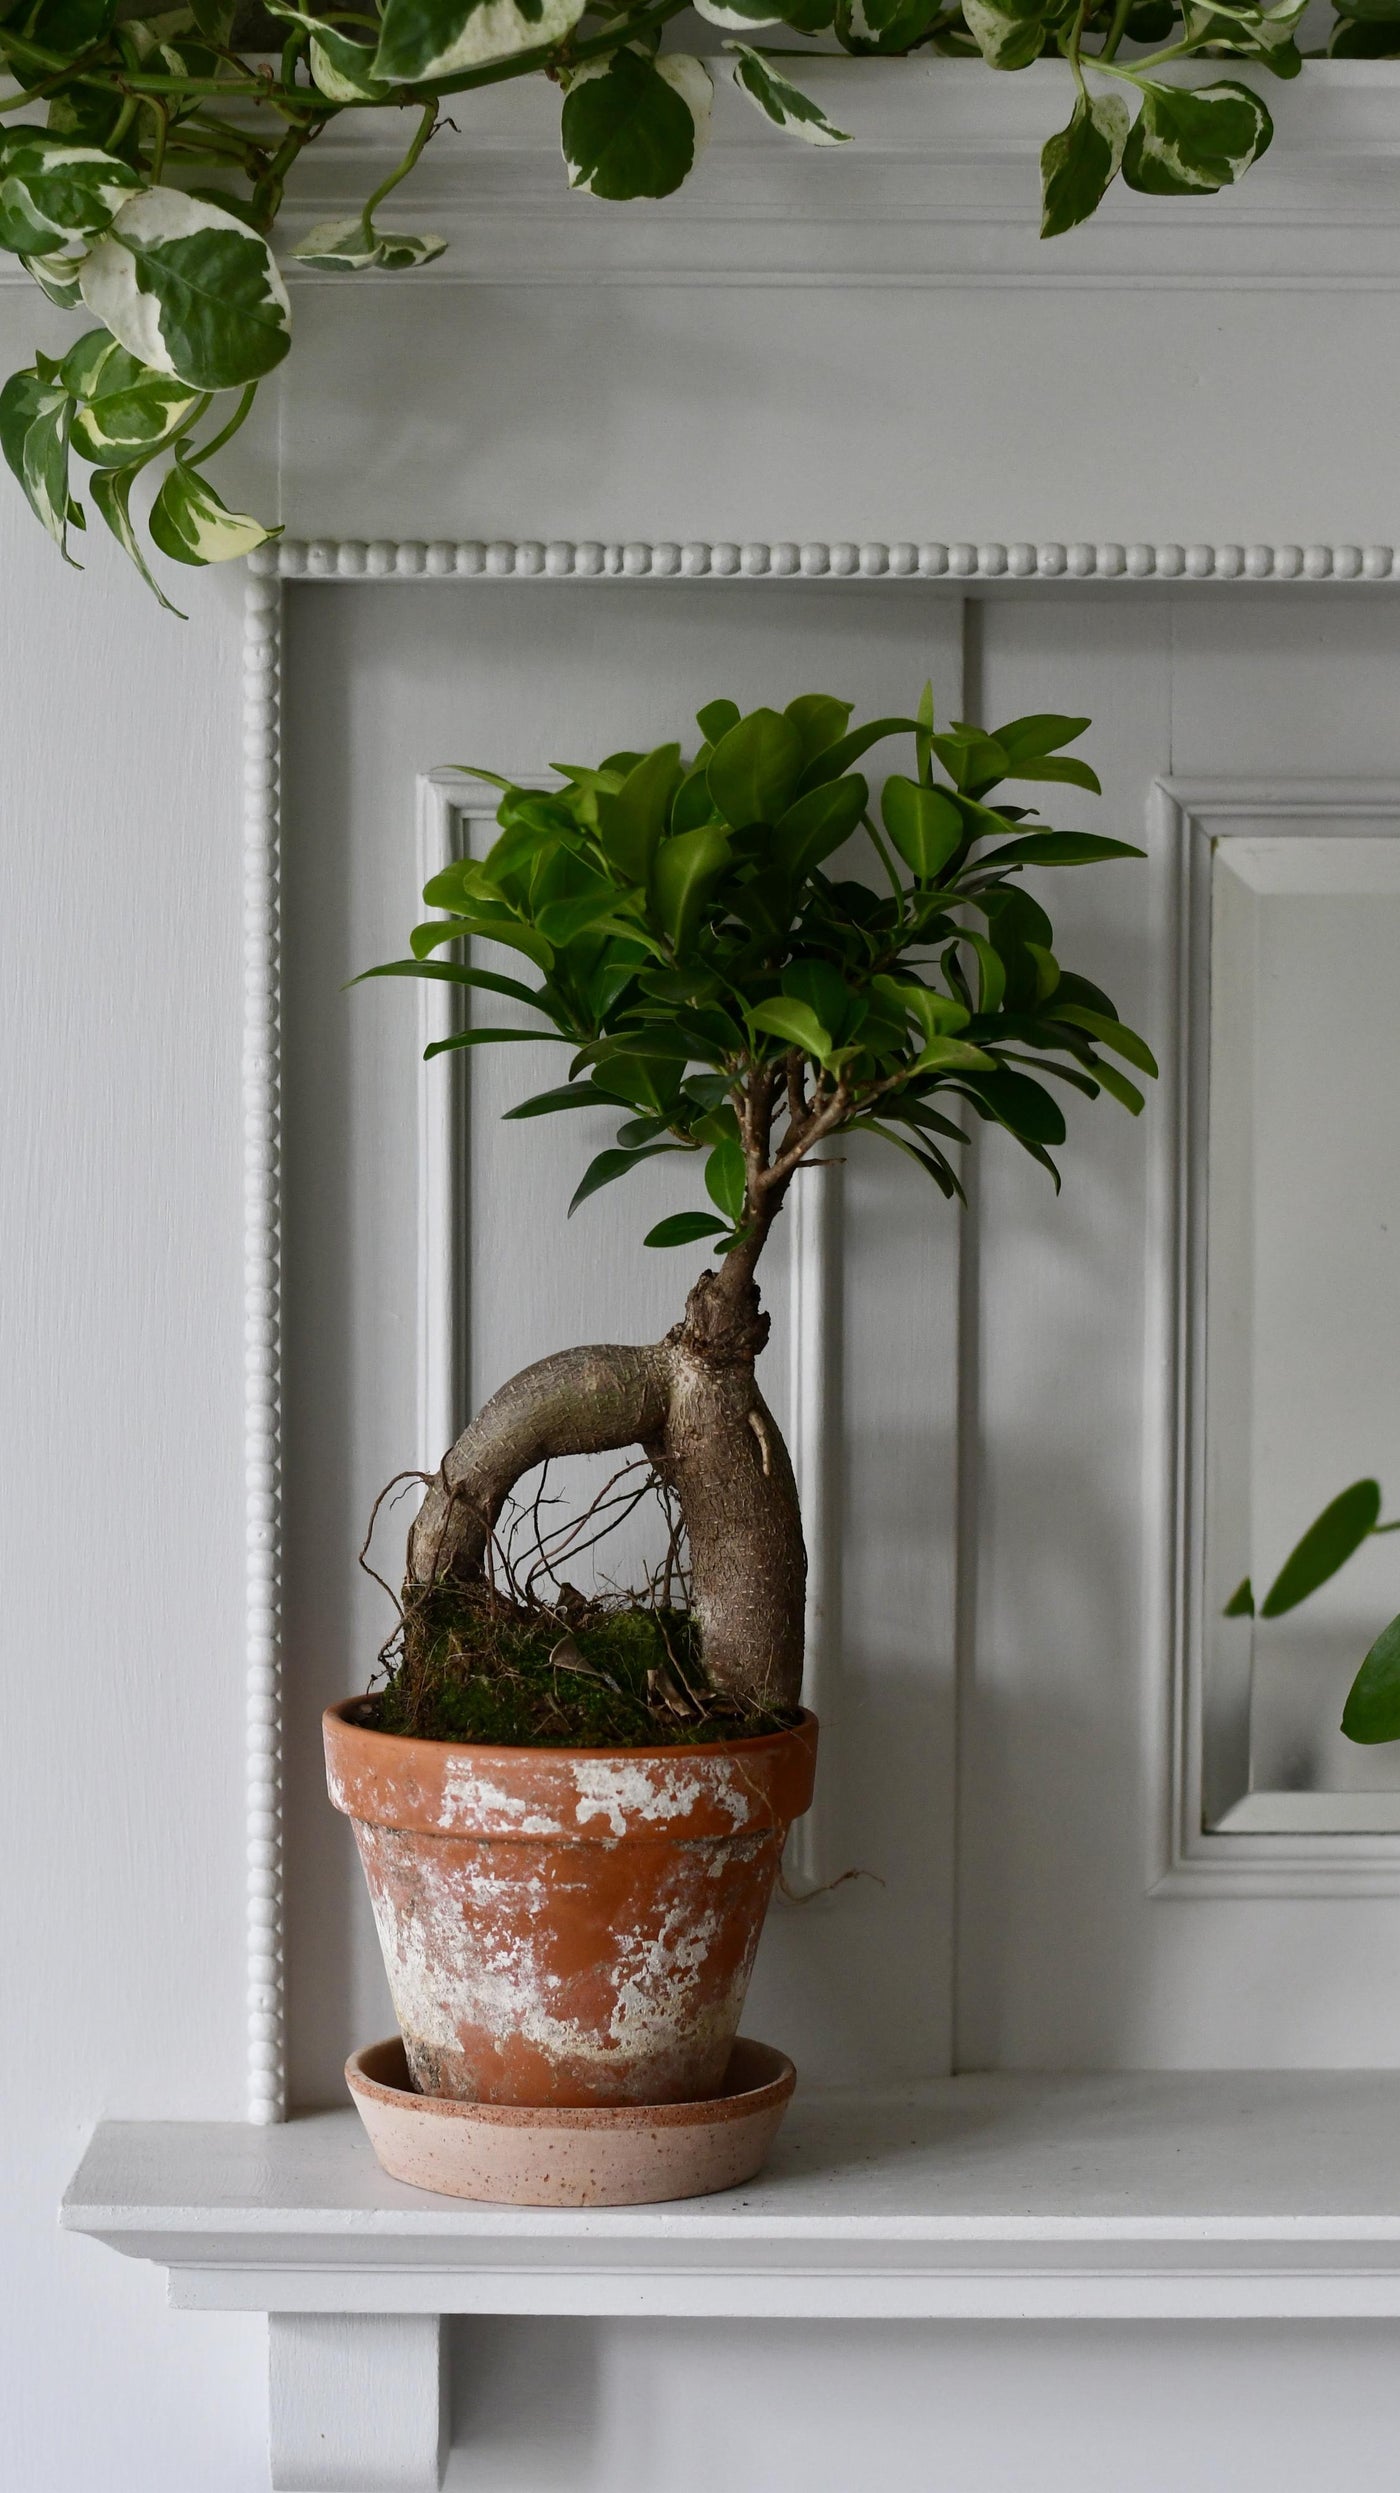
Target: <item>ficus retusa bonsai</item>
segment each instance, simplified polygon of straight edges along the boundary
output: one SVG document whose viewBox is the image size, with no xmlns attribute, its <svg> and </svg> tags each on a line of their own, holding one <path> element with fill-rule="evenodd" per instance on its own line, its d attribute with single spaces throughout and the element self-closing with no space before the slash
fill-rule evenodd
<svg viewBox="0 0 1400 2493">
<path fill-rule="evenodd" d="M 679 1322 L 660 1343 L 567 1348 L 516 1375 L 491 1398 L 445 1457 L 410 1533 L 404 1603 L 405 1652 L 429 1594 L 478 1585 L 501 1506 L 524 1474 L 552 1458 L 641 1446 L 678 1505 L 689 1547 L 692 1610 L 708 1685 L 740 1708 L 793 1707 L 802 1674 L 805 1556 L 792 1463 L 754 1374 L 768 1331 L 756 1274 L 768 1240 L 802 1164 L 850 1133 L 874 1135 L 906 1155 L 951 1199 L 969 1119 L 999 1126 L 1052 1175 L 1066 1123 L 1045 1074 L 1092 1099 L 1105 1091 L 1136 1114 L 1144 1097 L 1119 1060 L 1150 1077 L 1154 1058 L 1097 985 L 1059 964 L 1049 916 L 1021 881 L 1026 866 L 1067 868 L 1142 854 L 1125 841 L 1050 827 L 996 794 L 1008 780 L 1099 791 L 1093 770 L 1065 753 L 1088 720 L 1037 714 L 988 732 L 957 723 L 939 733 L 927 691 L 916 717 L 886 717 L 852 728 L 850 703 L 815 694 L 746 714 L 722 699 L 699 711 L 700 750 L 687 759 L 676 741 L 557 769 L 560 785 L 546 793 L 476 772 L 500 788 L 499 834 L 485 858 L 454 863 L 430 882 L 409 955 L 365 975 L 441 980 L 505 998 L 519 1009 L 513 1025 L 464 1028 L 427 1053 L 556 1036 L 568 1050 L 562 1081 L 508 1111 L 517 1120 L 600 1107 L 620 1115 L 615 1141 L 587 1163 L 569 1210 L 655 1157 L 670 1154 L 709 1201 L 661 1220 L 645 1243 L 666 1250 L 707 1242 L 714 1261 L 691 1286 Z M 891 736 L 913 738 L 914 772 L 887 776 L 876 809 L 860 761 Z M 467 945 L 492 947 L 492 964 L 447 954 Z"/>
</svg>

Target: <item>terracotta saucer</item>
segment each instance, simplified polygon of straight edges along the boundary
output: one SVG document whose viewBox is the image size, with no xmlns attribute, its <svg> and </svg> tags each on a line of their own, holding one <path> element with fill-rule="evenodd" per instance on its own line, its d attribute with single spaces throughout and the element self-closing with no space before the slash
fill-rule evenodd
<svg viewBox="0 0 1400 2493">
<path fill-rule="evenodd" d="M 774 2047 L 741 2037 L 734 2044 L 724 2091 L 712 2100 L 681 2104 L 563 2108 L 477 2104 L 421 2095 L 411 2088 L 401 2039 L 397 2036 L 362 2048 L 346 2064 L 346 2078 L 376 2155 L 385 2172 L 416 2187 L 456 2197 L 500 2203 L 560 2207 L 619 2206 L 685 2198 L 729 2189 L 752 2178 L 764 2161 L 795 2086 L 795 2066 Z"/>
</svg>

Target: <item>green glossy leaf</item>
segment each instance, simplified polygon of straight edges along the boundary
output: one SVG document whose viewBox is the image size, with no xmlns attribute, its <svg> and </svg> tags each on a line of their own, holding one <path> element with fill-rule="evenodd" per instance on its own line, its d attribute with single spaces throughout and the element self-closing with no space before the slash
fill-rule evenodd
<svg viewBox="0 0 1400 2493">
<path fill-rule="evenodd" d="M 815 871 L 857 830 L 869 802 L 869 788 L 864 778 L 857 773 L 811 790 L 786 809 L 773 827 L 773 852 L 797 882 Z"/>
<path fill-rule="evenodd" d="M 777 1036 L 821 1064 L 833 1054 L 834 1040 L 809 1006 L 796 999 L 780 997 L 771 999 L 750 1010 L 746 1018 L 752 1030 Z"/>
<path fill-rule="evenodd" d="M 851 1037 L 869 1012 L 868 998 L 854 994 L 836 964 L 821 959 L 803 959 L 789 965 L 783 974 L 783 994 L 808 1006 L 821 1026 L 830 1033 L 833 1043 L 839 1046 Z"/>
<path fill-rule="evenodd" d="M 1381 1489 L 1373 1479 L 1361 1479 L 1347 1488 L 1317 1517 L 1288 1556 L 1260 1605 L 1260 1617 L 1275 1618 L 1295 1608 L 1340 1569 L 1375 1529 L 1381 1510 Z"/>
<path fill-rule="evenodd" d="M 1095 795 L 1102 794 L 1101 782 L 1091 765 L 1075 757 L 1055 756 L 1015 767 L 1007 775 L 1009 779 L 1021 781 L 1051 782 L 1075 785 Z"/>
<path fill-rule="evenodd" d="M 881 973 L 873 982 L 874 991 L 898 1013 L 916 1020 L 926 1041 L 955 1034 L 965 1027 L 971 1017 L 968 1007 L 953 999 L 934 992 L 913 979 L 899 979 Z"/>
<path fill-rule="evenodd" d="M 952 1036 L 935 1035 L 928 1040 L 911 1068 L 912 1073 L 945 1072 L 991 1073 L 997 1071 L 996 1060 L 974 1044 Z"/>
<path fill-rule="evenodd" d="M 657 850 L 652 869 L 652 889 L 658 918 L 677 953 L 688 948 L 705 901 L 731 859 L 728 836 L 718 826 L 704 826 L 663 840 Z"/>
<path fill-rule="evenodd" d="M 1246 1617 L 1253 1618 L 1255 1614 L 1255 1605 L 1251 1578 L 1247 1575 L 1237 1587 L 1224 1607 L 1222 1615 L 1229 1618 Z"/>
<path fill-rule="evenodd" d="M 1005 777 L 1009 766 L 1008 757 L 996 738 L 961 723 L 943 734 L 928 734 L 927 743 L 958 791 L 977 797 Z"/>
<path fill-rule="evenodd" d="M 1159 1070 L 1152 1051 L 1140 1036 L 1118 1020 L 1082 1005 L 1071 1002 L 1055 1008 L 1053 1018 L 1084 1030 L 1102 1046 L 1110 1048 L 1151 1078 L 1156 1078 Z"/>
<path fill-rule="evenodd" d="M 963 816 L 945 791 L 896 774 L 886 780 L 881 801 L 882 821 L 896 849 L 918 881 L 934 881 L 965 840 Z"/>
<path fill-rule="evenodd" d="M 1123 179 L 1139 192 L 1171 195 L 1211 193 L 1236 181 L 1268 147 L 1274 134 L 1271 118 L 1261 99 L 1238 81 L 1223 81 L 1205 88 L 1184 89 L 1145 82 L 1142 108 L 1127 141 L 1122 158 Z"/>
<path fill-rule="evenodd" d="M 736 1139 L 727 1137 L 710 1151 L 706 1162 L 705 1185 L 711 1199 L 732 1225 L 739 1223 L 744 1211 L 747 1180 L 747 1171 L 742 1147 Z"/>
<path fill-rule="evenodd" d="M 795 722 L 775 710 L 761 708 L 740 719 L 715 746 L 706 771 L 710 793 L 720 813 L 737 830 L 778 820 L 788 807 L 802 766 L 803 750 L 801 733 Z"/>
<path fill-rule="evenodd" d="M 676 190 L 690 172 L 707 136 L 713 89 L 703 64 L 683 54 L 664 54 L 653 60 L 625 47 L 603 62 L 591 62 L 571 75 L 561 117 L 561 139 L 571 187 L 613 200 L 665 197 Z"/>
<path fill-rule="evenodd" d="M 819 753 L 826 750 L 847 732 L 853 704 L 822 694 L 810 694 L 797 697 L 786 705 L 784 714 L 797 729 L 801 740 L 803 767 Z"/>
<path fill-rule="evenodd" d="M 769 122 L 784 132 L 821 147 L 846 143 L 851 135 L 833 124 L 818 104 L 791 83 L 762 54 L 741 43 L 727 46 L 737 55 L 730 72 L 737 88 Z M 717 1 L 711 0 L 701 14 L 711 14 Z"/>
<path fill-rule="evenodd" d="M 152 505 L 149 525 L 153 543 L 170 558 L 196 566 L 237 558 L 282 534 L 280 527 L 269 528 L 252 516 L 230 511 L 202 475 L 175 458 Z"/>
<path fill-rule="evenodd" d="M 385 0 L 377 50 L 370 68 L 374 77 L 392 84 L 446 78 L 487 63 L 554 46 L 570 33 L 581 15 L 585 0 Z"/>
<path fill-rule="evenodd" d="M 919 723 L 915 719 L 890 717 L 870 722 L 840 737 L 803 765 L 797 791 L 798 795 L 845 774 L 849 768 L 877 743 L 892 735 L 915 732 Z"/>
<path fill-rule="evenodd" d="M 599 841 L 610 863 L 634 885 L 644 885 L 648 880 L 655 854 L 683 775 L 679 744 L 673 743 L 655 749 L 636 764 L 615 794 L 601 793 L 596 801 Z"/>
<path fill-rule="evenodd" d="M 1093 213 L 1120 169 L 1131 122 L 1127 105 L 1118 95 L 1085 95 L 1079 97 L 1067 127 L 1046 141 L 1041 157 L 1042 195 L 1042 238 L 1053 238 L 1079 225 Z"/>
<path fill-rule="evenodd" d="M 677 1149 L 678 1145 L 657 1143 L 634 1150 L 611 1148 L 598 1153 L 590 1163 L 569 1204 L 568 1213 L 570 1218 L 583 1202 L 603 1187 L 624 1176 L 650 1158 L 668 1150 Z"/>
<path fill-rule="evenodd" d="M 1343 1734 L 1357 1744 L 1374 1745 L 1400 1738 L 1400 1617 L 1396 1617 L 1381 1632 L 1367 1654 L 1346 1701 L 1341 1723 Z"/>
<path fill-rule="evenodd" d="M 243 385 L 262 377 L 282 359 L 290 344 L 290 312 L 286 291 L 267 243 L 232 214 L 173 190 L 158 187 L 143 192 L 122 209 L 84 264 L 81 279 L 84 304 L 141 364 L 205 392 Z"/>
<path fill-rule="evenodd" d="M 1047 830 L 1024 835 L 993 851 L 986 852 L 979 862 L 985 865 L 1025 862 L 1045 866 L 1066 866 L 1123 857 L 1142 858 L 1146 852 L 1132 845 L 1096 835 Z"/>
<path fill-rule="evenodd" d="M 607 1104 L 605 1096 L 590 1083 L 576 1083 L 551 1088 L 531 1096 L 503 1113 L 503 1121 L 512 1121 L 583 1108 L 596 1108 Z"/>
<path fill-rule="evenodd" d="M 1134 1115 L 1140 1114 L 1145 1106 L 1144 1094 L 1116 1066 L 1099 1056 L 1095 1061 L 1097 1080 L 1100 1086 Z M 1049 1067 L 1064 1079 L 1071 1080 L 1076 1079 L 1061 1068 Z M 1081 1081 L 1077 1087 L 1085 1087 Z"/>
<path fill-rule="evenodd" d="M 728 1235 L 728 1224 L 710 1215 L 699 1212 L 683 1212 L 668 1217 L 657 1224 L 646 1234 L 643 1243 L 648 1247 L 660 1249 L 677 1247 L 697 1242 L 701 1239 Z"/>
<path fill-rule="evenodd" d="M 742 714 L 737 703 L 727 699 L 717 699 L 707 704 L 696 713 L 696 720 L 707 743 L 716 745 L 733 726 L 737 725 Z"/>
<path fill-rule="evenodd" d="M 966 1086 L 971 1096 L 1020 1139 L 1046 1146 L 1064 1142 L 1066 1129 L 1062 1111 L 1052 1096 L 1028 1076 L 999 1067 L 995 1072 L 969 1080 Z"/>
<path fill-rule="evenodd" d="M 1038 713 L 1024 715 L 995 729 L 995 740 L 1012 766 L 1012 775 L 1021 775 L 1015 766 L 1057 753 L 1065 744 L 1076 741 L 1091 725 L 1089 718 L 1059 714 Z"/>
<path fill-rule="evenodd" d="M 413 958 L 378 964 L 347 982 L 352 987 L 371 979 L 391 977 L 407 977 L 499 994 L 548 1014 L 551 1009 L 540 995 L 520 982 L 468 964 L 442 962 Z"/>
<path fill-rule="evenodd" d="M 522 1030 L 492 1027 L 476 1027 L 432 1043 L 423 1052 L 424 1063 L 443 1054 L 483 1045 L 525 1043 L 537 1044 L 566 1036 L 551 1030 Z"/>
</svg>

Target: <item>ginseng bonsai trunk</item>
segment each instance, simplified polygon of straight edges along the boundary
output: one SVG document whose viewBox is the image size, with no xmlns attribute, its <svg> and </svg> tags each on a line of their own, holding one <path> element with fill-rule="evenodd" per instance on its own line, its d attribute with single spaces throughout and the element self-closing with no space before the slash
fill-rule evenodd
<svg viewBox="0 0 1400 2493">
<path fill-rule="evenodd" d="M 796 1705 L 801 1687 L 806 1562 L 795 1481 L 786 1445 L 755 1381 L 755 1362 L 767 1339 L 770 1320 L 761 1309 L 753 1271 L 781 1195 L 765 1189 L 760 1215 L 716 1270 L 699 1276 L 679 1326 L 653 1346 L 597 1345 L 558 1353 L 516 1374 L 488 1401 L 445 1458 L 410 1533 L 405 1607 L 411 1623 L 413 1598 L 435 1583 L 471 1584 L 485 1571 L 490 1535 L 507 1497 L 524 1474 L 550 1458 L 641 1447 L 676 1497 L 689 1546 L 693 1605 L 711 1685 L 743 1703 L 772 1708 Z"/>
</svg>

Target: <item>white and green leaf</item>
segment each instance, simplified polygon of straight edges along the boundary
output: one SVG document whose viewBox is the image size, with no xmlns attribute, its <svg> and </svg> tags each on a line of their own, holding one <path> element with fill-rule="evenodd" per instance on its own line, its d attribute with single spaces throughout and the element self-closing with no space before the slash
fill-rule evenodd
<svg viewBox="0 0 1400 2493">
<path fill-rule="evenodd" d="M 140 363 L 200 390 L 217 391 L 261 378 L 284 357 L 290 342 L 290 305 L 268 243 L 230 212 L 170 189 L 156 186 L 125 205 L 84 264 L 81 281 L 84 304 Z"/>
<path fill-rule="evenodd" d="M 13 374 L 0 392 L 0 450 L 21 486 L 33 511 L 68 561 L 66 530 L 71 521 L 81 523 L 81 512 L 72 502 L 68 488 L 69 446 L 74 400 L 58 378 L 57 367 L 42 358 L 39 366 Z"/>
<path fill-rule="evenodd" d="M 281 534 L 281 528 L 269 528 L 250 515 L 230 512 L 202 474 L 176 457 L 161 487 L 150 514 L 150 534 L 157 547 L 171 558 L 194 566 L 239 558 Z"/>
<path fill-rule="evenodd" d="M 378 231 L 373 226 L 367 243 L 361 217 L 325 221 L 312 229 L 290 255 L 300 264 L 323 271 L 402 270 L 427 264 L 440 256 L 448 247 L 442 235 Z"/>
<path fill-rule="evenodd" d="M 20 262 L 52 303 L 64 310 L 76 309 L 81 303 L 81 271 L 85 254 L 22 254 Z"/>
<path fill-rule="evenodd" d="M 739 31 L 784 23 L 781 11 L 774 8 L 771 0 L 741 0 L 692 0 L 697 14 L 710 23 L 729 31 Z"/>
<path fill-rule="evenodd" d="M 267 0 L 269 13 L 309 34 L 308 63 L 314 84 L 327 99 L 341 104 L 380 102 L 389 91 L 388 83 L 372 74 L 376 43 L 361 41 L 324 17 L 292 5 L 290 0 Z"/>
<path fill-rule="evenodd" d="M 1131 123 L 1127 104 L 1116 94 L 1093 96 L 1083 94 L 1077 102 L 1069 124 L 1045 143 L 1041 157 L 1043 212 L 1041 238 L 1052 238 L 1082 223 L 1097 206 L 1120 169 Z"/>
<path fill-rule="evenodd" d="M 992 0 L 962 0 L 962 16 L 986 64 L 996 69 L 1010 71 L 1022 68 L 1038 58 L 1046 40 L 1046 27 L 1041 19 L 994 5 Z"/>
<path fill-rule="evenodd" d="M 109 333 L 99 329 L 87 333 L 68 353 L 61 368 L 62 381 L 78 402 L 72 426 L 72 446 L 89 462 L 99 467 L 122 468 L 162 447 L 200 411 L 204 396 L 166 374 L 151 371 L 130 355 Z"/>
<path fill-rule="evenodd" d="M 653 59 L 628 45 L 603 62 L 587 64 L 570 78 L 561 120 L 561 141 L 571 187 L 611 200 L 664 197 L 675 191 L 689 174 L 708 135 L 713 93 L 711 77 L 701 62 L 685 54 L 665 54 Z"/>
<path fill-rule="evenodd" d="M 146 563 L 130 510 L 131 491 L 143 462 L 138 462 L 124 468 L 98 470 L 90 480 L 93 503 L 104 521 L 162 607 L 182 620 L 187 619 L 165 594 Z"/>
<path fill-rule="evenodd" d="M 120 207 L 142 189 L 142 177 L 131 166 L 101 150 L 22 123 L 0 133 L 0 250 L 42 259 L 75 254 L 108 228 Z"/>
<path fill-rule="evenodd" d="M 585 0 L 386 0 L 373 67 L 373 75 L 392 84 L 437 79 L 521 53 L 554 47 L 571 31 L 584 11 Z"/>
<path fill-rule="evenodd" d="M 735 43 L 727 47 L 737 55 L 731 71 L 735 85 L 774 126 L 818 146 L 846 143 L 851 135 L 836 127 L 817 104 L 788 81 L 765 56 L 745 45 Z"/>
<path fill-rule="evenodd" d="M 1268 147 L 1273 135 L 1272 119 L 1261 99 L 1237 80 L 1194 89 L 1177 88 L 1143 80 L 1143 107 L 1123 149 L 1122 170 L 1124 181 L 1138 192 L 1161 195 L 1206 194 L 1230 185 L 1244 173 Z"/>
</svg>

